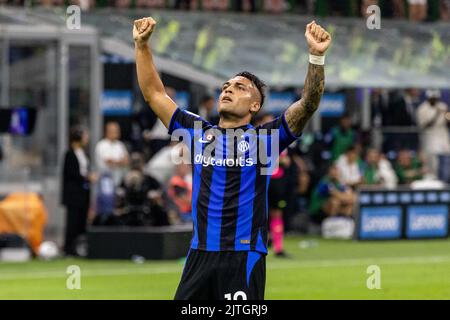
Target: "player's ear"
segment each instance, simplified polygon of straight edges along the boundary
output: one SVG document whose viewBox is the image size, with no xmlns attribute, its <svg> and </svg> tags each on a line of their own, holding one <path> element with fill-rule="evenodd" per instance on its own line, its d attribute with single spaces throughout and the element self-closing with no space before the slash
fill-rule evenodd
<svg viewBox="0 0 450 320">
<path fill-rule="evenodd" d="M 254 114 L 258 112 L 259 111 L 261 107 L 260 103 L 255 101 L 255 102 L 252 103 L 250 107 L 250 112 Z"/>
</svg>

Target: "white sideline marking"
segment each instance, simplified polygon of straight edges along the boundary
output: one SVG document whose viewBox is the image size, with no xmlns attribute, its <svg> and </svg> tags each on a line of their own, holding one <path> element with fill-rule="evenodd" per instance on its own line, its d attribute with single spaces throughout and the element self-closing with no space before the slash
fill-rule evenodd
<svg viewBox="0 0 450 320">
<path fill-rule="evenodd" d="M 328 260 L 304 262 L 290 262 L 286 261 L 283 265 L 276 262 L 271 262 L 267 263 L 268 270 L 275 269 L 317 268 L 326 268 L 350 266 L 365 266 L 375 262 L 380 265 L 416 264 L 433 264 L 450 262 L 450 256 L 424 256 L 420 257 L 394 257 L 374 258 L 354 259 Z M 83 267 L 81 267 L 81 273 L 82 277 L 102 276 L 115 276 L 136 274 L 149 275 L 180 273 L 182 270 L 182 265 L 174 267 L 152 267 L 135 269 L 131 268 L 118 268 L 114 270 L 88 270 L 83 272 Z M 37 272 L 20 272 L 20 271 L 5 273 L 0 273 L 0 280 L 36 279 L 61 278 L 66 278 L 65 268 L 63 265 L 60 270 Z"/>
<path fill-rule="evenodd" d="M 382 265 L 415 264 L 424 264 L 443 263 L 450 262 L 450 256 L 421 256 L 417 257 L 389 257 L 375 258 L 353 259 L 328 260 L 314 261 L 295 263 L 290 264 L 285 262 L 285 264 L 272 266 L 275 269 L 298 268 L 315 268 L 322 267 L 327 268 L 331 267 L 348 266 L 366 266 L 374 263 Z M 272 268 L 271 267 L 271 263 L 268 263 L 268 269 Z"/>
</svg>

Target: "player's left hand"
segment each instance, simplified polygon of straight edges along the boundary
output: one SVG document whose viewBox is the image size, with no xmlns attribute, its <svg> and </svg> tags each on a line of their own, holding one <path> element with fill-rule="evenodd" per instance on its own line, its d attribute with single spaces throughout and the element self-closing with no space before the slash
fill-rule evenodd
<svg viewBox="0 0 450 320">
<path fill-rule="evenodd" d="M 310 53 L 314 55 L 318 55 L 320 56 L 325 54 L 330 45 L 332 40 L 330 34 L 323 28 L 314 21 L 313 21 L 306 26 L 305 36 L 309 47 Z"/>
</svg>

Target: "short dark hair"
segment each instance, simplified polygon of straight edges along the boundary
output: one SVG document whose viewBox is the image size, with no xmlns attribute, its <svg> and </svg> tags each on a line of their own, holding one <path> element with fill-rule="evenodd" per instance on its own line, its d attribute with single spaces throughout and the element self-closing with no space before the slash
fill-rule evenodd
<svg viewBox="0 0 450 320">
<path fill-rule="evenodd" d="M 82 140 L 84 130 L 81 126 L 77 125 L 70 128 L 69 137 L 69 142 L 70 144 L 83 141 Z"/>
<path fill-rule="evenodd" d="M 265 94 L 266 84 L 260 79 L 255 75 L 247 71 L 243 71 L 235 75 L 235 77 L 241 76 L 246 78 L 254 83 L 260 93 L 261 97 L 261 107 L 263 106 L 265 98 Z"/>
<path fill-rule="evenodd" d="M 345 153 L 352 152 L 356 152 L 357 150 L 356 145 L 351 145 L 347 147 Z"/>
</svg>

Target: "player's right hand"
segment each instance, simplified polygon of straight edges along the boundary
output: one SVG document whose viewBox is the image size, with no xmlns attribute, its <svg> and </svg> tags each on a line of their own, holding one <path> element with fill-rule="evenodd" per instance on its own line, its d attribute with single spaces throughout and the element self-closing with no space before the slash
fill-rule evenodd
<svg viewBox="0 0 450 320">
<path fill-rule="evenodd" d="M 154 30 L 156 25 L 156 21 L 152 18 L 151 17 L 148 17 L 137 20 L 134 21 L 133 31 L 133 35 L 134 41 L 138 44 L 146 44 Z"/>
</svg>

